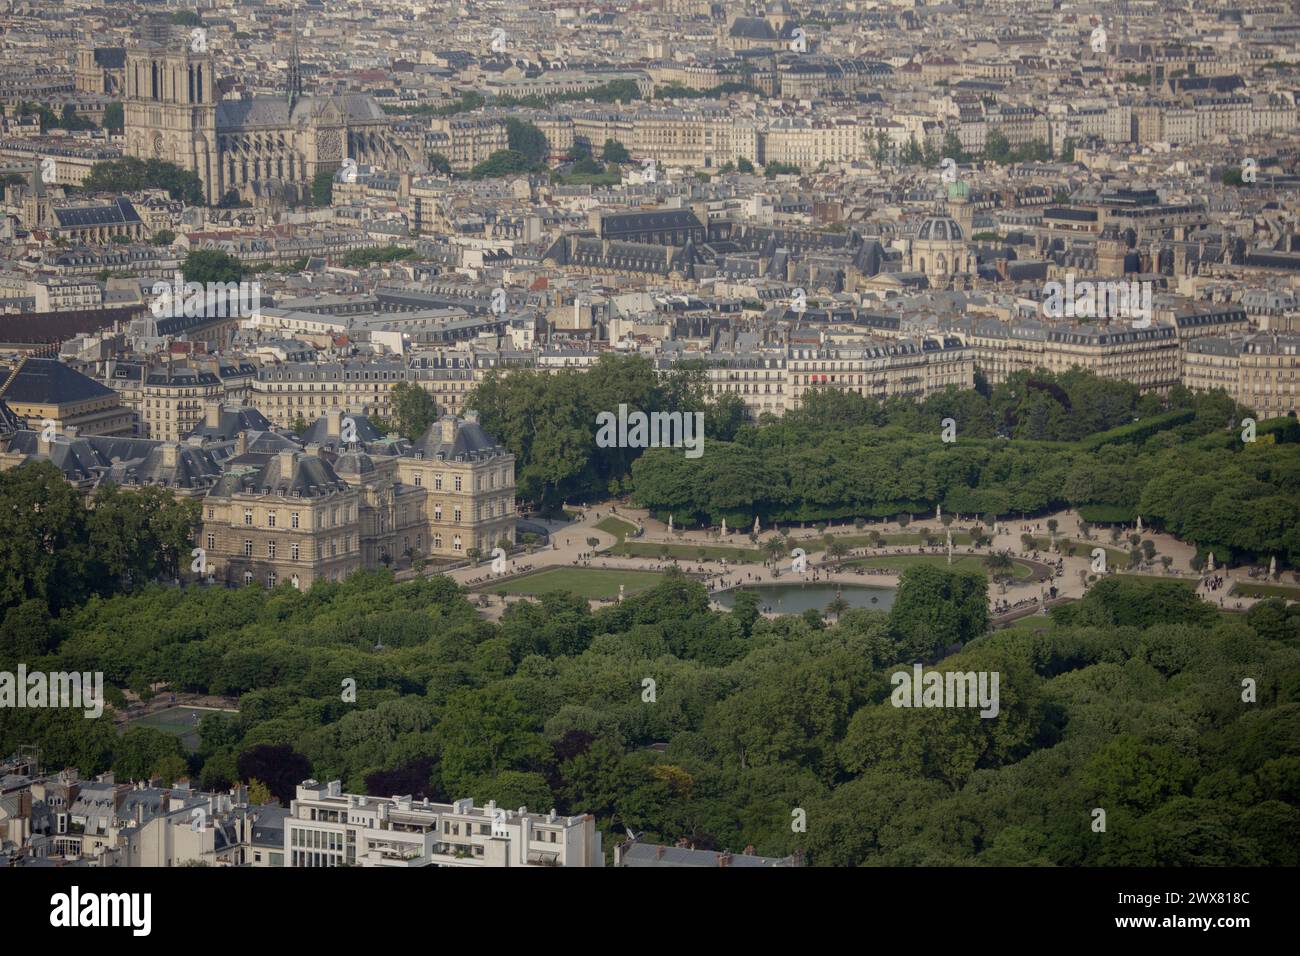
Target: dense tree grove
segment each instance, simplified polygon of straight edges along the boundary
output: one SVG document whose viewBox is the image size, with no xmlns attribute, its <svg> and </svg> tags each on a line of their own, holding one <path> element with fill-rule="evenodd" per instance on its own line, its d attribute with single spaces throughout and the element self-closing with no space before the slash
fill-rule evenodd
<svg viewBox="0 0 1300 956">
<path fill-rule="evenodd" d="M 516 481 L 520 497 L 551 511 L 567 499 L 596 498 L 619 492 L 640 449 L 597 447 L 596 416 L 602 412 L 617 412 L 620 403 L 645 411 L 704 411 L 698 373 L 686 369 L 661 379 L 648 361 L 640 357 L 606 356 L 589 371 L 568 370 L 553 374 L 537 371 L 513 371 L 503 376 L 491 371 L 466 404 L 480 412 L 484 428 L 517 456 Z"/>
<path fill-rule="evenodd" d="M 183 277 L 187 283 L 194 282 L 203 284 L 239 282 L 247 276 L 248 268 L 235 256 L 222 250 L 210 249 L 194 249 L 187 253 L 181 268 Z"/>
<path fill-rule="evenodd" d="M 390 427 L 402 436 L 412 440 L 419 438 L 438 417 L 438 409 L 433 395 L 414 382 L 399 382 L 392 391 L 391 400 L 393 411 L 391 421 L 379 422 L 372 417 L 372 422 Z"/>
<path fill-rule="evenodd" d="M 87 192 L 105 192 L 117 194 L 151 188 L 166 189 L 172 199 L 182 201 L 190 205 L 203 205 L 203 186 L 197 175 L 169 162 L 156 159 L 140 160 L 132 156 L 95 164 L 79 188 Z"/>
<path fill-rule="evenodd" d="M 816 392 L 782 418 L 747 423 L 739 396 L 708 397 L 700 368 L 688 364 L 661 378 L 645 358 L 609 355 L 589 371 L 491 373 L 467 403 L 482 413 L 485 427 L 516 455 L 519 496 L 552 512 L 563 502 L 624 493 L 665 520 L 671 513 L 678 527 L 702 524 L 748 527 L 757 514 L 765 524 L 883 517 L 935 511 L 997 517 L 1074 507 L 1091 521 L 1132 521 L 1140 514 L 1148 525 L 1174 534 L 1223 559 L 1251 560 L 1275 557 L 1293 567 L 1300 566 L 1300 523 L 1289 519 L 1300 491 L 1300 456 L 1291 421 L 1276 428 L 1261 427 L 1256 442 L 1241 442 L 1238 422 L 1249 413 L 1221 392 L 1195 395 L 1177 387 L 1167 400 L 1080 371 L 1019 373 L 998 386 L 946 391 L 919 403 L 899 398 L 883 402 L 838 390 Z M 704 413 L 706 442 L 701 458 L 686 458 L 681 449 L 598 448 L 596 414 L 616 410 L 621 402 L 632 410 Z M 956 441 L 944 441 L 944 420 L 953 420 Z"/>
<path fill-rule="evenodd" d="M 679 450 L 651 449 L 635 461 L 629 486 L 637 503 L 682 525 L 700 522 L 745 527 L 758 515 L 765 523 L 887 517 L 936 509 L 972 515 L 1007 516 L 1073 507 L 1100 521 L 1131 521 L 1139 514 L 1149 526 L 1170 532 L 1226 560 L 1278 559 L 1300 567 L 1300 523 L 1293 519 L 1300 496 L 1300 449 L 1261 432 L 1255 443 L 1241 442 L 1230 399 L 1220 393 L 1195 396 L 1177 389 L 1165 409 L 1130 386 L 1072 371 L 1058 377 L 1021 373 L 986 395 L 979 390 L 949 391 L 921 403 L 879 402 L 848 393 L 819 393 L 780 420 L 738 428 L 732 441 L 713 441 L 699 460 L 686 460 Z M 957 441 L 944 442 L 942 421 L 954 420 Z"/>
<path fill-rule="evenodd" d="M 596 612 L 571 594 L 512 604 L 497 625 L 480 619 L 457 586 L 443 577 L 394 585 L 388 573 L 366 573 L 304 591 L 152 587 L 67 610 L 29 668 L 101 670 L 116 688 L 169 680 L 176 689 L 240 695 L 238 716 L 208 715 L 188 767 L 206 788 L 255 779 L 282 800 L 302 777 L 341 778 L 349 791 L 403 793 L 594 813 L 610 845 L 631 828 L 651 838 L 780 855 L 802 850 L 812 864 L 1192 865 L 1300 863 L 1300 613 L 1275 600 L 1233 617 L 1130 578 L 1100 586 L 1043 632 L 1028 628 L 983 634 L 983 622 L 947 608 L 969 583 L 964 575 L 931 569 L 906 580 L 895 612 L 847 611 L 835 625 L 710 611 L 704 586 L 675 574 L 650 591 Z M 85 774 L 113 767 L 124 779 L 181 769 L 176 739 L 139 728 L 119 736 L 108 719 L 86 720 L 78 711 L 0 710 L 0 750 L 39 738 L 49 765 L 77 765 Z M 983 720 L 975 710 L 899 708 L 890 703 L 892 672 L 912 667 L 917 635 L 928 632 L 960 646 L 936 668 L 1000 673 L 1000 714 Z M 343 702 L 340 688 L 347 677 L 357 680 L 357 703 Z M 794 809 L 807 812 L 806 833 L 792 832 Z M 1096 807 L 1108 814 L 1105 833 L 1091 829 Z M 647 676 L 658 685 L 653 704 L 641 697 Z M 1257 685 L 1255 702 L 1242 701 L 1246 677 Z"/>
<path fill-rule="evenodd" d="M 200 518 L 198 501 L 176 499 L 167 489 L 152 487 L 122 490 L 106 483 L 96 491 L 89 506 L 52 463 L 33 463 L 0 473 L 0 614 L 32 601 L 46 613 L 79 604 L 92 594 L 107 594 L 145 584 L 160 576 L 175 576 L 182 556 L 188 561 L 192 533 Z"/>
</svg>

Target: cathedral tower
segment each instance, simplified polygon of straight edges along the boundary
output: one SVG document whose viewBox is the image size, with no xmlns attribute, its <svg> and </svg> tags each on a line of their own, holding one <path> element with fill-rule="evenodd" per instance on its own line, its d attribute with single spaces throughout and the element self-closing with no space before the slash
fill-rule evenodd
<svg viewBox="0 0 1300 956">
<path fill-rule="evenodd" d="M 142 159 L 164 160 L 197 174 L 202 182 L 207 202 L 215 202 L 220 198 L 216 193 L 215 149 L 217 96 L 213 55 L 206 49 L 196 49 L 195 41 L 187 37 L 173 40 L 165 46 L 148 44 L 128 49 L 125 70 L 124 129 L 127 155 Z"/>
</svg>

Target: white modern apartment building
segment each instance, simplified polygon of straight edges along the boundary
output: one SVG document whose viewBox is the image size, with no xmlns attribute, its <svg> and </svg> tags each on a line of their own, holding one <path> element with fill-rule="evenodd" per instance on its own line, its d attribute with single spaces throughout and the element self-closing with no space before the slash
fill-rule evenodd
<svg viewBox="0 0 1300 956">
<path fill-rule="evenodd" d="M 476 808 L 472 799 L 461 799 L 449 805 L 404 797 L 383 798 L 343 793 L 339 780 L 322 784 L 310 779 L 298 786 L 284 825 L 284 865 L 295 867 L 339 866 L 388 867 L 458 866 L 484 867 L 556 866 L 563 867 L 604 867 L 601 837 L 592 815 L 568 816 L 530 813 L 523 808 L 513 811 L 497 807 L 494 802 Z"/>
</svg>

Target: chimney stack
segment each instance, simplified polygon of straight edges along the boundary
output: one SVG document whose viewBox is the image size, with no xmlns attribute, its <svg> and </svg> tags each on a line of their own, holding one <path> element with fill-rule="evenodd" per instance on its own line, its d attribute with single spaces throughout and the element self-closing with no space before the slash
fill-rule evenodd
<svg viewBox="0 0 1300 956">
<path fill-rule="evenodd" d="M 174 469 L 178 466 L 179 454 L 179 445 L 175 442 L 168 441 L 162 445 L 162 461 L 164 468 Z"/>
<path fill-rule="evenodd" d="M 205 405 L 204 422 L 206 427 L 215 429 L 219 426 L 221 414 L 221 406 L 219 402 L 210 402 Z"/>
<path fill-rule="evenodd" d="M 290 478 L 293 473 L 297 457 L 297 452 L 293 449 L 283 449 L 278 452 L 278 457 L 280 476 L 282 480 Z"/>
<path fill-rule="evenodd" d="M 327 410 L 326 414 L 327 422 L 327 433 L 328 437 L 336 439 L 341 438 L 342 430 L 342 419 L 343 415 L 341 410 L 337 408 L 332 408 Z"/>
</svg>

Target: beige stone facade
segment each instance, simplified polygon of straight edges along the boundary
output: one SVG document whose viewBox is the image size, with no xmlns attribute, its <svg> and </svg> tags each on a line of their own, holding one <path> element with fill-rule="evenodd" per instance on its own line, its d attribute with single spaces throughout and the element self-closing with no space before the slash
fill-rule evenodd
<svg viewBox="0 0 1300 956">
<path fill-rule="evenodd" d="M 325 439 L 302 452 L 285 446 L 262 465 L 241 467 L 240 455 L 204 500 L 200 545 L 207 555 L 207 572 L 213 581 L 271 586 L 286 582 L 305 589 L 318 579 L 339 580 L 360 568 L 405 567 L 417 557 L 456 561 L 489 557 L 494 547 L 514 545 L 516 511 L 514 457 L 485 434 L 472 411 L 462 418 L 446 414 L 413 444 L 390 439 L 344 444 L 347 418 L 332 411 L 314 437 Z"/>
</svg>

